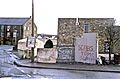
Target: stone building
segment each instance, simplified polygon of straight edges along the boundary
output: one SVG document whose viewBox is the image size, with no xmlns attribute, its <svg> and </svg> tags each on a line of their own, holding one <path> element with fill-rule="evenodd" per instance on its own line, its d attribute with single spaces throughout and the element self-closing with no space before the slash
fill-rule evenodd
<svg viewBox="0 0 120 79">
<path fill-rule="evenodd" d="M 77 18 L 79 19 L 73 18 L 59 18 L 58 21 L 58 46 L 65 45 L 73 45 L 74 39 L 74 37 L 78 36 L 82 36 L 82 33 L 86 32 L 90 33 L 91 32 L 95 32 L 99 33 L 101 30 L 102 32 L 105 27 L 109 27 L 113 25 L 114 23 L 114 19 L 112 18 Z"/>
<path fill-rule="evenodd" d="M 75 37 L 80 37 L 84 34 L 82 33 L 89 33 L 93 32 L 97 33 L 97 39 L 99 39 L 99 52 L 102 51 L 103 53 L 104 40 L 108 39 L 105 36 L 104 31 L 105 33 L 105 28 L 108 27 L 109 27 L 113 26 L 115 22 L 114 18 L 59 18 L 58 21 L 58 42 L 57 44 L 59 45 L 57 45 L 59 48 L 58 62 L 73 62 L 74 60 L 74 47 Z"/>
<path fill-rule="evenodd" d="M 19 39 L 26 38 L 27 36 L 31 36 L 32 32 L 32 21 L 31 17 L 25 18 L 14 18 L 10 17 L 4 18 L 6 17 L 1 17 L 0 20 L 0 45 L 12 45 L 16 47 L 17 47 L 17 43 Z M 34 34 L 36 37 L 37 33 L 37 28 L 35 24 L 34 25 Z"/>
</svg>

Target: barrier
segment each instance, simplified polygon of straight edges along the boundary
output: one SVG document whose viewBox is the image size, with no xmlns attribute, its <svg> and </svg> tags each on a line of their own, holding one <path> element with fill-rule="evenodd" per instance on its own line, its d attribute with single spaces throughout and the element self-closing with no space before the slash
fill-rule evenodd
<svg viewBox="0 0 120 79">
<path fill-rule="evenodd" d="M 97 54 L 97 45 L 96 40 L 97 42 L 96 37 L 96 33 L 85 33 L 84 32 L 83 37 L 79 38 L 81 37 L 77 37 L 75 43 L 75 61 L 78 62 L 88 63 L 92 64 L 96 64 Z"/>
<path fill-rule="evenodd" d="M 58 53 L 56 48 L 38 48 L 37 51 L 37 62 L 46 63 L 56 63 L 56 60 L 58 56 Z"/>
</svg>

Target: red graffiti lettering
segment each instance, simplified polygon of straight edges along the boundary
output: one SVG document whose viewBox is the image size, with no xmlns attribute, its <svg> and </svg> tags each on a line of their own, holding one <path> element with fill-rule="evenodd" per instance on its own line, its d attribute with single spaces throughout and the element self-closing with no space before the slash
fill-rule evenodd
<svg viewBox="0 0 120 79">
<path fill-rule="evenodd" d="M 93 51 L 93 46 L 83 45 L 78 45 L 78 50 L 83 51 Z"/>
</svg>

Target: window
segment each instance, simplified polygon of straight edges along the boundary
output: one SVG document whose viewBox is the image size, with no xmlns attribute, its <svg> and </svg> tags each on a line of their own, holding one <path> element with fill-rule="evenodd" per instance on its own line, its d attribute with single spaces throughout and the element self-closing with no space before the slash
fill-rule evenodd
<svg viewBox="0 0 120 79">
<path fill-rule="evenodd" d="M 15 30 L 14 29 L 13 36 L 13 37 L 17 37 L 17 32 L 19 31 Z"/>
<path fill-rule="evenodd" d="M 29 31 L 29 26 L 25 26 L 24 29 L 25 30 Z"/>
<path fill-rule="evenodd" d="M 24 30 L 26 30 L 26 26 L 25 25 Z"/>
<path fill-rule="evenodd" d="M 27 29 L 28 30 L 30 30 L 28 26 Z"/>
<path fill-rule="evenodd" d="M 7 31 L 10 31 L 10 26 L 7 26 Z"/>
<path fill-rule="evenodd" d="M 3 33 L 4 30 L 4 26 L 1 26 L 1 30 Z"/>
<path fill-rule="evenodd" d="M 1 37 L 4 37 L 4 33 L 2 31 L 1 33 Z"/>
<path fill-rule="evenodd" d="M 89 24 L 84 24 L 84 32 L 87 33 L 88 33 L 90 28 Z"/>
<path fill-rule="evenodd" d="M 10 32 L 7 32 L 7 37 L 10 37 Z"/>
<path fill-rule="evenodd" d="M 17 31 L 16 36 L 19 37 L 20 35 L 19 31 L 18 33 Z"/>
<path fill-rule="evenodd" d="M 15 26 L 13 26 L 13 30 L 17 30 L 17 27 Z"/>
</svg>

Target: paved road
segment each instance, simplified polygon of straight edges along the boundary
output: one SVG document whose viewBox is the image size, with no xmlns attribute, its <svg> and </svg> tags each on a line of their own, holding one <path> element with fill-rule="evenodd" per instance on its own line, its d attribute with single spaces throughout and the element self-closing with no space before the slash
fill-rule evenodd
<svg viewBox="0 0 120 79">
<path fill-rule="evenodd" d="M 10 76 L 11 78 L 12 79 L 120 79 L 120 73 L 116 73 L 104 72 L 97 72 L 85 71 L 69 70 L 64 70 L 48 69 L 42 69 L 38 68 L 40 69 L 33 68 L 17 67 L 14 65 L 13 66 L 13 62 L 15 60 L 11 59 L 11 56 L 6 53 L 2 53 L 1 51 L 1 55 L 2 57 L 0 57 L 0 76 Z M 93 67 L 93 66 L 87 68 L 89 68 L 89 69 Z M 5 60 L 4 58 L 3 60 L 3 54 L 5 57 L 4 56 Z M 13 60 L 13 61 L 9 61 L 10 59 Z M 116 70 L 116 67 L 115 68 Z"/>
<path fill-rule="evenodd" d="M 18 67 L 14 65 L 10 64 L 7 64 L 3 63 L 5 64 L 0 65 L 0 71 L 1 75 L 7 76 L 11 76 L 11 79 L 120 79 L 120 73 L 104 72 L 97 72 L 85 71 L 69 70 L 64 70 L 50 69 L 46 69 L 34 68 Z"/>
<path fill-rule="evenodd" d="M 28 68 L 19 67 L 18 69 L 22 71 L 23 73 L 24 74 L 19 73 L 21 74 L 17 73 L 17 78 L 15 73 L 13 76 L 14 76 L 13 79 L 15 78 L 16 79 L 16 78 L 20 79 L 18 78 L 27 79 L 120 79 L 120 74 L 118 73 L 101 72 L 97 72 L 83 71 L 69 70 L 63 70 L 49 69 L 42 69 Z M 12 73 L 15 72 L 13 69 Z"/>
</svg>

